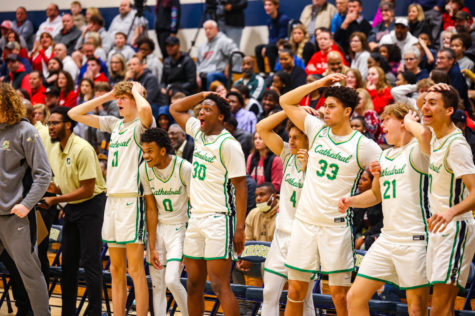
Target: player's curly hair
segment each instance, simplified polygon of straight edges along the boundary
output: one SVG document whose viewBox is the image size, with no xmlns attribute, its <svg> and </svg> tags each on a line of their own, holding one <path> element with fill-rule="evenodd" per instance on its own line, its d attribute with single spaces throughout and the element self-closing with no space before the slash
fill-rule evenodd
<svg viewBox="0 0 475 316">
<path fill-rule="evenodd" d="M 134 98 L 132 94 L 132 88 L 133 86 L 132 81 L 122 81 L 115 85 L 113 89 L 114 93 L 114 96 L 117 97 L 123 95 L 125 95 L 131 98 L 131 99 L 135 99 Z M 143 94 L 143 97 L 146 98 L 147 94 L 147 92 L 145 88 Z"/>
<path fill-rule="evenodd" d="M 215 94 L 210 94 L 205 98 L 211 100 L 212 100 L 217 106 L 220 112 L 224 117 L 224 121 L 228 121 L 227 120 L 231 114 L 230 106 L 228 102 L 223 98 Z"/>
<path fill-rule="evenodd" d="M 358 92 L 354 89 L 342 86 L 332 86 L 325 89 L 323 95 L 326 98 L 330 97 L 334 97 L 342 103 L 344 107 L 350 107 L 353 111 L 359 103 L 359 96 Z"/>
<path fill-rule="evenodd" d="M 172 153 L 172 147 L 170 139 L 167 132 L 164 130 L 160 128 L 149 128 L 151 129 L 147 129 L 141 137 L 141 142 L 144 143 L 148 143 L 155 142 L 159 148 L 165 148 L 167 153 L 170 154 Z"/>
<path fill-rule="evenodd" d="M 26 115 L 26 111 L 21 100 L 17 94 L 15 90 L 10 84 L 6 83 L 0 83 L 0 112 L 2 116 L 6 119 L 5 123 L 12 125 L 18 123 Z"/>
</svg>

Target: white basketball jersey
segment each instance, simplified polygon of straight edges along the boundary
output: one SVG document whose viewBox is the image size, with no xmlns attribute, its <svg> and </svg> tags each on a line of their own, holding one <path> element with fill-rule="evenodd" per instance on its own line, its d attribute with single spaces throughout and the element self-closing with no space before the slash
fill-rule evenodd
<svg viewBox="0 0 475 316">
<path fill-rule="evenodd" d="M 465 159 L 470 170 L 464 174 L 475 173 L 470 147 L 467 143 L 465 138 L 459 129 L 456 130 L 440 139 L 437 139 L 434 132 L 431 142 L 431 151 L 429 167 L 429 199 L 431 212 L 436 213 L 442 212 L 459 203 L 468 195 L 468 191 L 463 183 L 460 175 L 456 175 L 453 169 L 459 169 L 459 162 L 449 161 L 449 154 L 454 147 L 461 146 L 465 151 L 456 153 L 461 159 Z M 452 220 L 460 220 L 465 219 L 473 221 L 473 216 L 471 210 L 465 213 L 457 216 Z"/>
<path fill-rule="evenodd" d="M 298 160 L 296 155 L 292 155 L 288 143 L 285 142 L 280 156 L 283 162 L 284 169 L 281 187 L 278 214 L 276 220 L 276 229 L 282 232 L 290 234 L 291 233 L 292 223 L 294 219 L 296 210 L 303 186 L 304 180 L 304 173 L 301 169 L 301 164 Z"/>
<path fill-rule="evenodd" d="M 190 212 L 201 213 L 225 213 L 231 215 L 235 215 L 235 190 L 230 180 L 230 176 L 245 176 L 245 169 L 244 156 L 240 145 L 227 130 L 223 129 L 219 135 L 211 135 L 205 136 L 200 127 L 200 122 L 196 119 L 190 118 L 187 123 L 187 133 L 193 133 L 195 146 L 194 148 L 190 187 L 190 200 L 192 208 Z M 231 155 L 239 158 L 236 162 L 239 166 L 233 165 L 224 161 L 223 154 L 223 147 L 225 143 L 233 143 Z M 242 170 L 242 172 L 236 172 L 237 169 Z"/>
<path fill-rule="evenodd" d="M 348 135 L 338 137 L 332 134 L 330 128 L 325 126 L 316 118 L 307 115 L 305 123 L 305 130 L 310 141 L 309 159 L 301 198 L 296 213 L 296 217 L 305 222 L 325 226 L 349 226 L 348 216 L 338 211 L 338 202 L 341 197 L 355 194 L 360 176 L 366 166 L 369 162 L 377 160 L 381 151 L 377 144 L 363 136 L 359 131 L 354 131 Z"/>
<path fill-rule="evenodd" d="M 428 239 L 428 235 L 427 218 L 429 215 L 427 195 L 428 183 L 428 179 L 427 174 L 428 170 L 429 156 L 422 153 L 416 140 L 412 139 L 407 145 L 397 148 L 390 148 L 384 151 L 381 156 L 379 161 L 381 166 L 380 187 L 384 219 L 382 231 L 382 236 L 395 243 L 409 244 L 415 242 L 422 242 L 427 243 Z"/>
<path fill-rule="evenodd" d="M 187 161 L 172 155 L 172 160 L 168 166 L 162 170 L 155 168 L 150 168 L 144 161 L 140 168 L 140 172 L 145 195 L 152 194 L 154 195 L 158 211 L 158 222 L 168 224 L 176 224 L 188 222 L 189 201 L 188 200 L 188 186 L 190 181 L 189 177 L 191 170 L 191 164 Z"/>
<path fill-rule="evenodd" d="M 112 131 L 109 148 L 107 183 L 107 195 L 121 195 L 140 194 L 139 189 L 140 185 L 139 166 L 142 160 L 142 149 L 139 141 L 136 137 L 136 129 L 142 122 L 138 119 L 124 126 L 123 120 L 118 120 Z"/>
</svg>

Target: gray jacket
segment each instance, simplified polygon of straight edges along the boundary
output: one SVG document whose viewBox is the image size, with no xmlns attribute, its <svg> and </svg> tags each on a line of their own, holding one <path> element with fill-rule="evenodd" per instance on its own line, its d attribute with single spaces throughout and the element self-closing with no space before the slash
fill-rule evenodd
<svg viewBox="0 0 475 316">
<path fill-rule="evenodd" d="M 229 58 L 234 51 L 240 51 L 236 45 L 230 38 L 226 37 L 223 33 L 219 32 L 211 41 L 207 41 L 198 47 L 198 51 L 196 64 L 197 64 L 197 73 L 224 72 L 225 69 L 229 61 Z M 240 60 L 234 60 L 234 64 L 240 64 Z M 234 56 L 238 58 L 240 57 Z"/>
<path fill-rule="evenodd" d="M 47 189 L 51 179 L 51 171 L 46 153 L 39 135 L 36 129 L 27 120 L 23 120 L 16 124 L 10 125 L 4 123 L 0 123 L 0 215 L 9 215 L 14 205 L 21 204 L 30 209 L 42 198 Z M 30 176 L 25 173 L 31 168 L 31 175 L 32 181 L 31 186 L 28 192 L 24 192 L 23 179 Z"/>
</svg>

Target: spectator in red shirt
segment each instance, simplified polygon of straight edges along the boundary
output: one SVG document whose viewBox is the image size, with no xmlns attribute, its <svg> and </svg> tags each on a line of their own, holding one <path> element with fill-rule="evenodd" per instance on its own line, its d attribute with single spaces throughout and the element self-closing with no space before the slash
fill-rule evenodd
<svg viewBox="0 0 475 316">
<path fill-rule="evenodd" d="M 43 85 L 43 77 L 41 72 L 37 70 L 33 70 L 29 75 L 29 81 L 31 89 L 30 96 L 31 101 L 32 105 L 39 104 L 45 104 L 45 95 L 46 89 Z"/>
<path fill-rule="evenodd" d="M 389 104 L 394 102 L 391 93 L 391 88 L 386 78 L 384 71 L 379 67 L 375 66 L 368 69 L 368 75 L 366 85 L 366 89 L 369 93 L 373 102 L 374 109 L 378 114 L 382 113 L 385 106 Z"/>
<path fill-rule="evenodd" d="M 446 12 L 443 13 L 443 30 L 445 30 L 450 27 L 454 27 L 455 25 L 456 14 L 460 11 L 464 11 L 470 14 L 470 11 L 464 5 L 464 0 L 448 0 L 447 3 L 446 8 Z M 472 24 L 473 20 L 471 17 L 470 21 L 470 25 Z"/>
<path fill-rule="evenodd" d="M 336 44 L 335 44 L 329 29 L 323 27 L 317 29 L 316 34 L 316 40 L 321 51 L 316 52 L 309 61 L 305 70 L 306 70 L 307 75 L 314 74 L 322 75 L 327 69 L 327 56 L 330 51 L 336 51 L 340 53 L 344 64 L 348 67 L 348 65 L 343 54 Z"/>
<path fill-rule="evenodd" d="M 64 106 L 72 108 L 76 106 L 77 102 L 77 95 L 74 89 L 74 82 L 71 76 L 68 71 L 61 70 L 58 74 L 57 86 L 60 90 L 59 103 L 60 106 Z"/>
<path fill-rule="evenodd" d="M 277 191 L 278 193 L 280 190 L 283 174 L 283 165 L 281 159 L 270 151 L 262 139 L 256 131 L 253 140 L 253 152 L 248 156 L 247 163 L 247 173 L 256 181 L 257 185 L 266 182 L 271 182 Z"/>
<path fill-rule="evenodd" d="M 89 57 L 87 61 L 87 69 L 84 75 L 84 78 L 88 78 L 95 82 L 99 82 L 100 81 L 104 82 L 108 82 L 108 79 L 103 72 L 99 71 L 101 70 L 101 64 L 99 59 L 95 57 Z"/>
<path fill-rule="evenodd" d="M 42 71 L 44 77 L 48 77 L 47 63 L 51 57 L 54 57 L 53 49 L 54 47 L 54 42 L 52 36 L 47 32 L 43 32 L 40 37 L 40 41 L 35 43 L 34 47 L 30 55 L 30 59 L 31 63 L 33 69 Z"/>
</svg>

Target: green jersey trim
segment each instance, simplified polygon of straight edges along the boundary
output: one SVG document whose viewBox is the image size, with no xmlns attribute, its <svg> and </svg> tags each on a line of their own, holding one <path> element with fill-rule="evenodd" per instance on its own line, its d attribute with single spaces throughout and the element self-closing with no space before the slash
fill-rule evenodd
<svg viewBox="0 0 475 316">
<path fill-rule="evenodd" d="M 219 140 L 222 136 L 233 136 L 228 132 L 221 132 L 220 136 L 219 134 L 218 136 L 214 141 L 207 143 L 204 139 L 203 133 L 201 133 L 200 138 L 202 142 L 205 146 L 213 144 Z"/>
<path fill-rule="evenodd" d="M 434 152 L 441 150 L 447 142 L 450 139 L 458 135 L 462 135 L 461 131 L 460 133 L 455 133 L 450 136 L 437 148 L 433 149 L 433 153 Z M 435 139 L 434 142 L 435 144 Z"/>
<path fill-rule="evenodd" d="M 185 159 L 181 159 L 181 161 L 179 167 L 179 177 L 181 182 L 183 186 L 187 186 L 186 185 L 183 179 L 182 172 L 182 168 L 184 160 Z"/>
<path fill-rule="evenodd" d="M 348 142 L 359 132 L 355 130 L 356 131 L 353 131 L 351 135 L 350 135 L 348 139 L 338 142 L 334 141 L 331 136 L 331 130 L 332 129 L 328 128 L 329 129 L 328 134 L 327 133 L 329 139 L 336 145 L 339 145 Z M 362 134 L 361 135 L 362 137 Z"/>
<path fill-rule="evenodd" d="M 412 168 L 417 172 L 422 175 L 426 175 L 429 174 L 422 171 L 417 169 L 417 168 L 414 164 L 412 159 L 412 155 L 413 151 L 415 148 L 412 148 L 409 154 L 409 161 Z"/>
<path fill-rule="evenodd" d="M 299 268 L 286 264 L 284 264 L 286 267 L 294 270 L 313 274 L 320 272 L 319 271 L 315 270 L 308 270 Z"/>
<path fill-rule="evenodd" d="M 456 246 L 457 246 L 457 241 L 459 237 L 459 231 L 460 227 L 459 222 L 456 222 L 456 229 L 454 241 L 449 261 L 449 266 L 444 283 L 448 283 L 447 282 L 449 279 L 451 271 L 452 273 L 452 268 L 453 258 Z"/>
<path fill-rule="evenodd" d="M 339 273 L 348 272 L 352 272 L 356 269 L 355 268 L 354 266 L 353 268 L 340 270 L 323 271 L 320 271 L 321 274 L 325 274 L 326 275 Z"/>
<path fill-rule="evenodd" d="M 324 129 L 328 127 L 324 126 L 320 128 L 314 137 L 309 147 L 310 150 L 313 146 L 317 137 L 322 131 Z"/>
<path fill-rule="evenodd" d="M 162 179 L 157 173 L 154 166 L 152 169 L 153 173 L 154 173 L 155 177 L 163 183 L 167 183 L 171 178 L 174 173 L 176 165 L 177 159 L 177 157 L 175 156 L 172 163 L 173 163 L 172 169 L 170 173 L 166 179 Z"/>
<path fill-rule="evenodd" d="M 368 279 L 376 281 L 381 282 L 392 285 L 397 287 L 401 290 L 408 290 L 420 288 L 430 286 L 430 283 L 423 284 L 415 286 L 407 287 L 400 287 L 399 285 L 389 281 L 382 279 L 369 276 L 363 274 L 357 273 L 357 276 Z"/>
<path fill-rule="evenodd" d="M 280 273 L 268 268 L 264 268 L 264 271 L 277 275 L 285 279 L 288 279 L 288 276 L 284 275 L 285 274 Z"/>
<path fill-rule="evenodd" d="M 125 128 L 124 130 L 120 131 L 120 129 L 123 124 L 123 120 L 124 122 L 123 118 L 122 121 L 121 119 L 117 127 L 117 133 L 121 135 L 126 132 L 129 128 L 130 127 Z M 132 123 L 140 119 L 138 118 L 133 121 L 132 122 Z M 135 130 L 135 127 L 134 128 Z"/>
<path fill-rule="evenodd" d="M 362 134 L 361 134 L 357 142 L 356 151 L 356 159 L 357 163 L 360 168 L 360 169 L 364 170 L 364 167 L 362 167 L 360 162 L 359 159 L 359 148 L 361 140 L 363 136 Z M 355 131 L 355 133 L 352 137 L 356 134 L 357 131 Z"/>
</svg>

